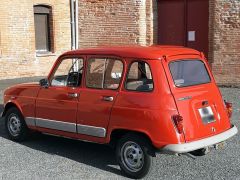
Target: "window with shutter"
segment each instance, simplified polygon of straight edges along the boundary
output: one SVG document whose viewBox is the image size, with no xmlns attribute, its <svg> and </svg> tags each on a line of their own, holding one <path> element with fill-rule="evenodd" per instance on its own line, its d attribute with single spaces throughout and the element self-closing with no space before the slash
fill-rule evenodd
<svg viewBox="0 0 240 180">
<path fill-rule="evenodd" d="M 51 8 L 46 6 L 38 5 L 36 6 L 34 6 L 34 15 L 35 31 L 35 35 L 36 51 L 39 53 L 44 53 L 49 52 L 52 50 L 51 43 L 51 33 L 50 35 L 51 29 L 50 19 L 51 13 Z"/>
</svg>

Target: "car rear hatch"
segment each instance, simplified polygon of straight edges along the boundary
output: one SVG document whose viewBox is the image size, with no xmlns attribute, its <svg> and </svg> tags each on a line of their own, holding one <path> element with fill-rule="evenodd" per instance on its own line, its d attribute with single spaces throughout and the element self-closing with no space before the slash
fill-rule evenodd
<svg viewBox="0 0 240 180">
<path fill-rule="evenodd" d="M 175 99 L 179 114 L 183 119 L 183 124 L 185 140 L 187 142 L 200 139 L 214 135 L 222 132 L 230 128 L 230 123 L 224 105 L 221 95 L 217 87 L 206 63 L 202 60 L 198 59 L 186 58 L 181 58 L 169 62 L 163 61 L 164 66 L 168 77 L 171 90 Z"/>
</svg>

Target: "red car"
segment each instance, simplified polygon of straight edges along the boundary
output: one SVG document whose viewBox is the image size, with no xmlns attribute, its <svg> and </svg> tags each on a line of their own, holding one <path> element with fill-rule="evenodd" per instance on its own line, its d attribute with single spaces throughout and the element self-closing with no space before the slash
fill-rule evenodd
<svg viewBox="0 0 240 180">
<path fill-rule="evenodd" d="M 4 111 L 2 115 L 5 119 L 6 129 L 11 139 L 17 141 L 23 141 L 30 131 L 34 131 L 103 144 L 109 144 L 116 149 L 116 156 L 122 171 L 131 178 L 142 178 L 149 172 L 156 152 L 189 153 L 196 155 L 204 155 L 210 147 L 219 147 L 223 142 L 236 134 L 238 130 L 230 121 L 232 110 L 231 103 L 224 102 L 203 53 L 188 48 L 172 46 L 153 46 L 151 47 L 119 47 L 78 50 L 65 53 L 58 58 L 47 78 L 40 80 L 40 84 L 34 83 L 21 84 L 7 89 L 4 94 Z"/>
</svg>

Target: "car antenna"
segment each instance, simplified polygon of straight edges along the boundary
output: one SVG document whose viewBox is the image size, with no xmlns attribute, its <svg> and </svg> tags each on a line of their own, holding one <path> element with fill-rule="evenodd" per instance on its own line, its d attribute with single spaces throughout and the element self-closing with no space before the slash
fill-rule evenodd
<svg viewBox="0 0 240 180">
<path fill-rule="evenodd" d="M 164 55 L 162 56 L 165 61 L 167 61 L 167 57 L 168 56 Z"/>
</svg>

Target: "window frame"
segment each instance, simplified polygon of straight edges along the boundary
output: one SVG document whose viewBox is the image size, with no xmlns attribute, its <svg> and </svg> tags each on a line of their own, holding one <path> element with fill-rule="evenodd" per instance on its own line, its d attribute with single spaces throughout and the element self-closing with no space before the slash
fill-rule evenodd
<svg viewBox="0 0 240 180">
<path fill-rule="evenodd" d="M 124 89 L 127 91 L 131 92 L 144 93 L 153 93 L 155 89 L 155 86 L 153 74 L 152 72 L 153 72 L 151 67 L 149 63 L 148 64 L 147 60 L 136 59 L 136 60 L 131 61 L 128 65 L 127 73 L 126 74 L 124 84 Z M 146 63 L 149 67 L 151 74 L 153 83 L 153 87 L 151 91 L 140 91 L 127 89 L 127 81 L 130 70 L 131 67 L 133 63 L 134 63 L 137 62 L 142 62 Z"/>
<path fill-rule="evenodd" d="M 171 80 L 172 80 L 175 87 L 178 88 L 185 88 L 189 87 L 202 85 L 207 84 L 213 83 L 212 82 L 212 78 L 209 72 L 209 70 L 206 65 L 204 61 L 200 59 L 175 59 L 177 60 L 173 60 L 168 63 L 168 68 L 171 76 Z M 174 79 L 170 68 L 170 64 L 175 62 L 179 62 L 181 61 L 200 61 L 202 64 L 203 62 L 203 64 L 205 68 L 210 81 L 209 82 L 196 84 L 184 86 L 178 86 L 175 84 L 175 80 Z"/>
<path fill-rule="evenodd" d="M 121 87 L 122 83 L 124 79 L 125 69 L 125 65 L 126 67 L 124 59 L 121 57 L 113 56 L 109 55 L 111 56 L 104 55 L 104 56 L 95 55 L 97 56 L 91 55 L 91 56 L 87 56 L 85 66 L 84 81 L 85 81 L 84 84 L 85 88 L 89 89 L 102 90 L 119 91 Z M 108 89 L 104 88 L 104 84 L 103 84 L 103 88 L 88 87 L 87 84 L 87 74 L 88 68 L 87 70 L 88 66 L 89 60 L 94 59 L 99 59 L 97 58 L 102 59 L 106 59 L 106 60 L 110 59 L 115 60 L 119 60 L 122 64 L 123 65 L 122 74 L 119 84 L 118 88 L 114 89 Z M 104 76 L 103 83 L 105 82 L 105 72 L 107 71 L 104 71 Z"/>
<path fill-rule="evenodd" d="M 67 88 L 67 87 L 70 88 L 82 88 L 83 86 L 85 75 L 85 57 L 83 56 L 65 56 L 63 57 L 58 60 L 57 61 L 52 70 L 49 76 L 48 77 L 49 86 L 52 87 Z M 61 62 L 67 59 L 82 59 L 83 63 L 83 69 L 82 78 L 79 86 L 52 86 L 52 83 L 53 77 L 61 63 L 63 63 Z"/>
<path fill-rule="evenodd" d="M 54 46 L 53 43 L 53 26 L 52 22 L 53 16 L 52 11 L 52 7 L 48 5 L 42 4 L 36 4 L 38 5 L 34 5 L 33 8 L 34 14 L 33 12 L 34 18 L 34 22 L 35 40 L 35 50 L 37 54 L 44 54 L 53 53 Z M 45 24 L 47 32 L 47 37 L 45 37 L 47 40 L 45 46 L 46 44 L 46 48 L 45 50 L 37 49 L 36 29 L 35 20 L 35 16 L 37 16 L 38 15 L 45 15 L 47 19 L 47 23 Z M 41 8 L 45 8 L 48 10 L 46 11 L 43 10 L 42 12 L 36 9 L 39 7 Z"/>
</svg>

